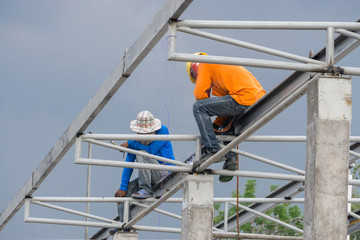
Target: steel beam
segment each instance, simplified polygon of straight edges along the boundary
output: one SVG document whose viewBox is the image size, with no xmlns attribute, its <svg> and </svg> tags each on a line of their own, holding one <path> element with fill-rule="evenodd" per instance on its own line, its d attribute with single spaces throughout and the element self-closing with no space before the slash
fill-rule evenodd
<svg viewBox="0 0 360 240">
<path fill-rule="evenodd" d="M 360 24 L 357 22 L 305 22 L 297 21 L 299 22 L 273 21 L 224 21 L 194 20 L 184 20 L 175 24 L 179 27 L 183 27 L 200 28 L 204 29 L 208 28 L 213 29 L 258 29 L 295 30 L 325 30 L 329 27 L 338 28 L 344 28 L 350 30 L 360 30 Z"/>
<path fill-rule="evenodd" d="M 182 188 L 184 184 L 184 180 L 181 180 L 183 181 L 179 181 L 176 185 L 174 185 L 172 189 L 164 194 L 161 198 L 157 200 L 146 208 L 146 209 L 137 215 L 133 217 L 130 221 L 123 226 L 124 229 L 128 229 L 132 227 L 133 225 L 139 221 L 153 210 L 159 206 L 160 206 L 163 201 L 165 201 L 178 191 L 178 190 Z"/>
<path fill-rule="evenodd" d="M 79 114 L 66 130 L 34 172 L 30 178 L 20 190 L 13 199 L 2 212 L 0 216 L 0 230 L 5 226 L 22 206 L 27 196 L 31 196 L 72 146 L 78 133 L 82 133 L 90 124 L 135 69 L 167 31 L 169 19 L 177 19 L 190 4 L 193 0 L 168 0 L 142 33 L 125 54 L 123 59 L 117 67 L 113 71 Z"/>
<path fill-rule="evenodd" d="M 291 94 L 297 89 L 304 84 L 313 77 L 314 73 L 308 72 L 301 72 L 297 71 L 292 74 L 286 79 L 277 86 L 270 91 L 259 101 L 248 109 L 245 113 L 241 118 L 237 119 L 236 125 L 235 132 L 238 136 L 242 132 L 247 128 L 254 124 L 259 119 L 269 111 L 280 103 L 285 98 Z M 346 36 L 340 36 L 335 39 L 334 48 L 334 64 L 338 62 L 360 45 L 360 41 Z M 312 58 L 321 61 L 325 61 L 326 57 L 326 48 L 323 48 Z M 357 30 L 355 33 L 359 34 L 360 30 Z M 305 94 L 305 91 L 302 93 Z M 359 22 L 360 20 L 356 21 Z"/>
<path fill-rule="evenodd" d="M 179 53 L 174 53 L 167 59 L 171 61 L 196 62 L 211 63 L 216 64 L 220 63 L 230 65 L 239 65 L 251 67 L 268 68 L 273 69 L 292 70 L 310 72 L 318 72 L 322 73 L 327 72 L 331 72 L 331 68 L 326 65 L 322 64 L 311 64 L 299 63 L 280 61 L 271 60 L 255 59 L 244 58 L 230 57 L 217 56 L 203 55 L 198 55 Z"/>
<path fill-rule="evenodd" d="M 295 182 L 295 181 L 287 184 L 283 186 L 266 196 L 266 198 L 270 199 L 275 198 L 283 198 L 281 199 L 289 198 L 303 191 L 303 182 Z M 265 212 L 279 204 L 280 203 L 269 202 L 267 203 L 255 203 L 249 206 L 249 208 L 259 212 Z M 238 215 L 239 215 L 239 222 L 240 226 L 251 220 L 256 217 L 256 215 L 250 212 L 245 211 L 241 211 Z M 235 214 L 228 219 L 228 230 L 230 231 L 236 229 L 237 225 L 237 215 Z M 223 230 L 225 226 L 225 222 L 223 221 L 215 226 L 215 227 Z"/>
<path fill-rule="evenodd" d="M 264 53 L 280 57 L 286 58 L 292 60 L 301 62 L 306 63 L 321 64 L 325 65 L 325 63 L 320 61 L 289 53 L 277 50 L 262 46 L 242 41 L 227 37 L 222 36 L 215 34 L 197 30 L 195 30 L 191 28 L 184 27 L 180 27 L 176 30 L 183 32 L 191 34 L 205 38 L 215 40 L 221 42 L 227 43 L 232 45 L 237 46 Z M 173 49 L 173 50 L 169 52 L 175 52 L 175 49 Z"/>
</svg>

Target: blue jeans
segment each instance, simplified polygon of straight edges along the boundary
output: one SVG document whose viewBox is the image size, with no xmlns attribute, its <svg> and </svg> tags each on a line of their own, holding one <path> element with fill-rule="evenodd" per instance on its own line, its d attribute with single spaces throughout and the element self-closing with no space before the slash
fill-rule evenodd
<svg viewBox="0 0 360 240">
<path fill-rule="evenodd" d="M 240 104 L 235 101 L 230 95 L 228 95 L 221 97 L 213 97 L 196 101 L 193 106 L 193 113 L 203 142 L 206 148 L 211 152 L 215 152 L 219 151 L 220 147 L 215 135 L 211 118 L 213 116 L 235 116 L 243 114 L 248 107 Z"/>
</svg>

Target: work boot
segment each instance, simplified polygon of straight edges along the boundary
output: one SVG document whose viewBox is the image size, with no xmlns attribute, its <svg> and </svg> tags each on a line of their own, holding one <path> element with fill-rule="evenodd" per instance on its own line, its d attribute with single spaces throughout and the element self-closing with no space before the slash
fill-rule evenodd
<svg viewBox="0 0 360 240">
<path fill-rule="evenodd" d="M 223 168 L 224 170 L 228 170 L 235 171 L 237 168 L 237 161 L 236 157 L 231 157 L 230 159 L 226 159 L 225 164 L 224 162 Z M 232 180 L 233 178 L 233 176 L 226 176 L 220 175 L 219 177 L 219 181 L 222 182 L 228 182 Z"/>
<path fill-rule="evenodd" d="M 210 152 L 206 150 L 205 154 L 198 160 L 193 162 L 193 170 L 194 170 L 207 160 L 211 157 L 217 153 L 218 152 Z M 216 163 L 221 162 L 226 160 L 225 156 L 224 156 L 219 159 L 214 162 Z"/>
<path fill-rule="evenodd" d="M 117 229 L 113 229 L 109 231 L 110 236 L 111 235 L 114 235 L 115 233 L 120 232 L 120 230 L 116 228 Z"/>
</svg>

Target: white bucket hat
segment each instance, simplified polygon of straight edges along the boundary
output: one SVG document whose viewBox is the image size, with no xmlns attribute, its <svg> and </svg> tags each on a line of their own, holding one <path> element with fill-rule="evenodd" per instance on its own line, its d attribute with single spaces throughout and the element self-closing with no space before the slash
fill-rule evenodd
<svg viewBox="0 0 360 240">
<path fill-rule="evenodd" d="M 161 127 L 161 121 L 158 119 L 154 118 L 153 114 L 151 112 L 147 111 L 141 111 L 141 112 L 137 114 L 137 119 L 130 122 L 130 128 L 133 132 L 140 133 L 151 133 L 156 131 L 160 129 Z"/>
</svg>

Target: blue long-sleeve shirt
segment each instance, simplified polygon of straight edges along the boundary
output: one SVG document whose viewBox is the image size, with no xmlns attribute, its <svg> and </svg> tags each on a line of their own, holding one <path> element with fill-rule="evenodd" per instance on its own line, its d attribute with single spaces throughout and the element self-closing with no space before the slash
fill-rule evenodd
<svg viewBox="0 0 360 240">
<path fill-rule="evenodd" d="M 171 141 L 154 141 L 152 142 L 148 145 L 144 145 L 137 141 L 129 140 L 128 142 L 129 148 L 136 150 L 143 150 L 151 154 L 171 159 L 175 159 L 172 146 Z M 129 181 L 133 171 L 133 168 L 124 168 L 122 175 L 121 182 L 120 190 L 127 191 Z M 162 124 L 161 128 L 154 134 L 159 134 L 168 135 L 169 133 L 168 128 Z M 128 162 L 134 162 L 136 157 L 136 155 L 129 153 L 128 153 L 125 161 Z M 164 162 L 161 161 L 157 161 L 161 164 L 165 163 Z M 168 165 L 172 165 L 173 164 L 166 163 L 164 164 Z"/>
</svg>

